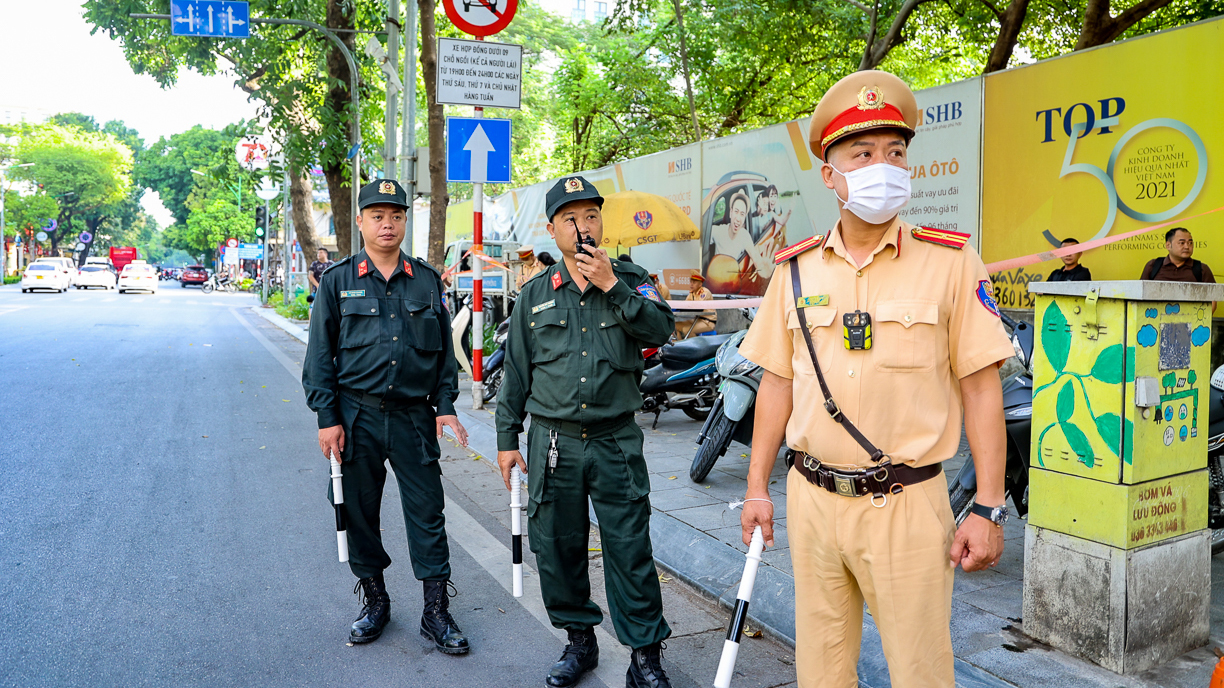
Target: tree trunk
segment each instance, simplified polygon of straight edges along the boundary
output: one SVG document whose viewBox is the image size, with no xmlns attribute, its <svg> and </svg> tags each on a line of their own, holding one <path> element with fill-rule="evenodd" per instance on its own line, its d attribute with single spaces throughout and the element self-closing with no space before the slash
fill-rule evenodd
<svg viewBox="0 0 1224 688">
<path fill-rule="evenodd" d="M 349 180 L 351 164 L 346 157 L 351 145 L 355 114 L 350 111 L 350 82 L 351 74 L 343 54 L 333 46 L 327 52 L 326 63 L 329 81 L 332 85 L 327 93 L 325 101 L 327 109 L 341 114 L 348 134 L 341 145 L 343 152 L 326 156 L 322 165 L 327 183 L 334 220 L 339 257 L 347 256 L 351 253 L 352 237 L 351 229 L 355 212 L 351 202 L 351 183 L 360 184 L 360 180 Z M 326 25 L 330 29 L 354 29 L 354 3 L 346 0 L 327 0 Z M 342 42 L 353 52 L 356 33 L 347 32 L 338 34 Z"/>
<path fill-rule="evenodd" d="M 1115 40 L 1134 25 L 1155 11 L 1169 4 L 1171 0 L 1144 0 L 1126 10 L 1116 18 L 1110 15 L 1110 0 L 1088 0 L 1085 10 L 1081 31 L 1074 50 L 1077 51 L 1105 44 Z"/>
<path fill-rule="evenodd" d="M 313 210 L 313 187 L 307 170 L 304 168 L 299 170 L 290 170 L 289 178 L 290 182 L 290 198 L 292 210 L 292 220 L 296 238 L 308 263 L 312 262 L 320 245 L 315 236 Z"/>
<path fill-rule="evenodd" d="M 987 74 L 1006 69 L 1018 40 L 1019 34 L 1025 22 L 1029 0 L 1012 0 L 1004 12 L 999 18 L 1000 24 L 1000 30 L 987 61 L 983 74 Z"/>
<path fill-rule="evenodd" d="M 884 60 L 889 52 L 904 41 L 902 31 L 909 18 L 919 6 L 932 0 L 906 0 L 898 12 L 891 25 L 889 30 L 883 38 L 869 42 L 860 63 L 859 70 L 869 70 L 877 68 Z M 871 36 L 875 36 L 875 29 L 873 25 Z"/>
<path fill-rule="evenodd" d="M 449 203 L 446 182 L 444 127 L 443 107 L 436 102 L 437 87 L 436 78 L 437 53 L 436 49 L 435 0 L 418 0 L 421 34 L 421 70 L 424 78 L 427 100 L 428 143 L 430 154 L 429 170 L 430 174 L 430 218 L 427 259 L 436 267 L 442 270 L 445 247 L 446 216 Z"/>
</svg>

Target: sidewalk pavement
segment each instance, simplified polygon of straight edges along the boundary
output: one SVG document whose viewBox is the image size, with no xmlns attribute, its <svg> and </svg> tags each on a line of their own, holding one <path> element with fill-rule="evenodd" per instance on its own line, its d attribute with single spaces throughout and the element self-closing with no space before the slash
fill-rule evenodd
<svg viewBox="0 0 1224 688">
<path fill-rule="evenodd" d="M 1123 688 L 1205 688 L 1216 660 L 1209 648 L 1201 648 L 1137 676 L 1122 676 L 1045 646 L 1023 634 L 1022 608 L 1024 520 L 1013 518 L 1005 528 L 1005 552 L 997 568 L 970 574 L 957 570 L 953 595 L 952 628 L 957 684 L 960 688 L 1046 687 Z M 652 430 L 653 413 L 637 416 L 645 436 L 644 453 L 650 470 L 652 515 L 651 534 L 657 564 L 728 610 L 732 608 L 747 549 L 741 542 L 738 510 L 730 510 L 729 503 L 743 497 L 749 461 L 747 447 L 734 442 L 703 483 L 693 484 L 688 475 L 701 424 L 679 413 L 666 412 Z M 749 613 L 750 624 L 794 646 L 794 586 L 785 523 L 785 466 L 779 458 L 771 482 L 776 513 L 784 515 L 775 522 L 775 547 L 764 551 Z M 462 374 L 458 413 L 468 431 L 470 449 L 496 465 L 496 435 L 492 404 L 483 410 L 471 410 L 470 380 Z M 877 630 L 869 613 L 864 620 L 863 647 L 858 667 L 861 687 L 884 688 L 890 684 Z M 1224 645 L 1224 560 L 1223 556 L 1212 561 L 1212 645 Z M 252 309 L 304 342 L 303 329 L 267 309 Z M 945 476 L 952 476 L 970 456 L 964 441 L 958 454 L 944 464 Z"/>
</svg>

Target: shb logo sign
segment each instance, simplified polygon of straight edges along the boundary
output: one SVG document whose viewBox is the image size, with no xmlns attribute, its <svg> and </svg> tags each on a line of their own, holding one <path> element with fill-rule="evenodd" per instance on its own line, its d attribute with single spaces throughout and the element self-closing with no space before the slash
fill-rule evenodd
<svg viewBox="0 0 1224 688">
<path fill-rule="evenodd" d="M 668 174 L 682 173 L 691 171 L 692 167 L 692 158 L 685 158 L 674 161 L 668 161 Z"/>
</svg>

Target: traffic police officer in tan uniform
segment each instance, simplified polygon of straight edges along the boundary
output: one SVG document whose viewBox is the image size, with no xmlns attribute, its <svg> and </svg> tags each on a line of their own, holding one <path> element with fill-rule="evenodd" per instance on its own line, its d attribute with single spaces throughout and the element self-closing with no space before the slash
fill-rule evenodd
<svg viewBox="0 0 1224 688">
<path fill-rule="evenodd" d="M 823 163 L 822 178 L 839 200 L 840 220 L 831 230 L 777 253 L 779 265 L 740 353 L 766 369 L 757 399 L 750 471 L 742 522 L 745 544 L 758 524 L 772 547 L 774 513 L 768 490 L 770 472 L 784 436 L 795 460 L 787 480 L 787 528 L 796 583 L 796 643 L 798 684 L 802 688 L 856 688 L 864 601 L 873 613 L 894 688 L 954 686 L 950 620 L 954 567 L 972 571 L 995 565 L 1003 549 L 1005 436 L 998 363 L 1014 354 L 1001 324 L 985 267 L 962 233 L 911 226 L 897 216 L 910 194 L 907 147 L 917 120 L 916 98 L 902 80 L 881 71 L 861 71 L 840 80 L 823 96 L 811 120 L 808 145 Z M 978 501 L 960 529 L 956 528 L 940 463 L 957 452 L 963 417 L 978 476 Z"/>
</svg>

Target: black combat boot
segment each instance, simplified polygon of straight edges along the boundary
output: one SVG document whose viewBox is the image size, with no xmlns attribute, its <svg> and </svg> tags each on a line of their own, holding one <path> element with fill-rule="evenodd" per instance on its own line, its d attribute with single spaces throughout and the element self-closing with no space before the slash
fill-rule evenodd
<svg viewBox="0 0 1224 688">
<path fill-rule="evenodd" d="M 599 652 L 593 629 L 577 630 L 567 628 L 568 642 L 560 659 L 553 666 L 546 678 L 546 685 L 558 688 L 564 688 L 574 685 L 584 673 L 598 666 Z"/>
<path fill-rule="evenodd" d="M 661 644 L 657 643 L 646 647 L 632 650 L 631 663 L 626 675 L 626 688 L 671 688 L 670 682 L 661 665 Z"/>
<path fill-rule="evenodd" d="M 449 613 L 449 603 L 448 586 L 453 587 L 449 581 L 436 581 L 424 580 L 424 607 L 420 630 L 422 637 L 435 643 L 437 649 L 446 654 L 466 654 L 469 650 L 469 643 Z"/>
<path fill-rule="evenodd" d="M 390 617 L 390 600 L 385 588 L 383 576 L 380 574 L 373 577 L 360 579 L 355 586 L 353 594 L 360 594 L 363 606 L 358 619 L 351 625 L 350 638 L 351 643 L 369 643 L 379 638 Z"/>
</svg>

